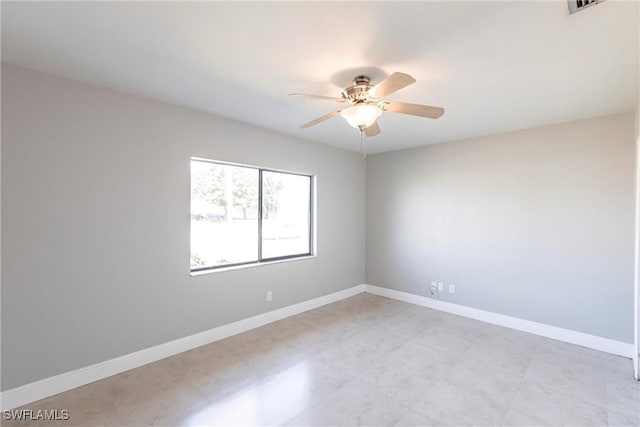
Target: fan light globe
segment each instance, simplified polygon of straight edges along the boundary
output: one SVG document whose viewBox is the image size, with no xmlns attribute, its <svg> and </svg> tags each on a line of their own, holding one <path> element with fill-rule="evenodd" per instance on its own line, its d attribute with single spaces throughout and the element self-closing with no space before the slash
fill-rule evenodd
<svg viewBox="0 0 640 427">
<path fill-rule="evenodd" d="M 369 104 L 358 104 L 340 111 L 340 114 L 351 126 L 357 129 L 362 130 L 372 125 L 382 113 L 382 110 L 377 106 Z"/>
</svg>

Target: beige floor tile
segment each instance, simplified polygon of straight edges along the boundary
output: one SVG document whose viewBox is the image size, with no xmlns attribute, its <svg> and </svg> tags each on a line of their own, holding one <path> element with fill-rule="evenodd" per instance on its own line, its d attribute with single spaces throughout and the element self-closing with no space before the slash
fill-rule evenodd
<svg viewBox="0 0 640 427">
<path fill-rule="evenodd" d="M 435 325 L 419 333 L 413 338 L 414 342 L 428 347 L 435 350 L 442 355 L 448 360 L 453 362 L 462 356 L 471 346 L 473 342 L 456 334 L 448 332 L 441 327 Z"/>
<path fill-rule="evenodd" d="M 339 344 L 332 348 L 315 356 L 316 359 L 327 364 L 347 371 L 355 375 L 361 375 L 364 370 L 377 363 L 380 359 L 381 355 L 373 351 L 368 347 L 362 344 L 350 340 Z"/>
<path fill-rule="evenodd" d="M 382 331 L 376 328 L 372 328 L 364 331 L 352 338 L 353 342 L 358 343 L 370 348 L 373 352 L 389 353 L 399 348 L 407 342 L 406 337 Z"/>
<path fill-rule="evenodd" d="M 434 427 L 441 426 L 439 422 L 423 414 L 413 410 L 408 410 L 405 414 L 395 425 L 397 427 Z"/>
<path fill-rule="evenodd" d="M 406 310 L 403 312 L 409 316 L 413 313 L 418 315 L 422 317 L 426 317 L 432 321 L 443 319 L 449 319 L 455 316 L 441 311 L 440 311 L 416 305 L 412 304 L 406 304 Z"/>
<path fill-rule="evenodd" d="M 350 339 L 359 334 L 371 328 L 371 323 L 365 319 L 358 318 L 348 322 L 340 322 L 329 325 L 324 325 L 319 328 L 323 331 L 332 334 L 341 339 Z"/>
<path fill-rule="evenodd" d="M 209 372 L 213 367 L 222 366 L 234 363 L 241 355 L 232 352 L 232 346 L 227 344 L 225 340 L 207 345 L 179 354 L 168 359 L 173 361 L 178 367 L 175 369 L 180 369 L 184 371 L 186 375 L 193 374 L 197 374 L 201 372 Z"/>
<path fill-rule="evenodd" d="M 486 325 L 482 323 L 471 320 L 468 322 L 461 322 L 458 318 L 458 316 L 451 316 L 451 318 L 456 320 L 442 320 L 432 326 L 432 332 L 445 337 L 450 336 L 454 336 L 461 340 L 475 344 L 486 344 L 487 342 Z M 425 331 L 420 334 L 424 335 Z"/>
<path fill-rule="evenodd" d="M 398 366 L 374 366 L 364 372 L 361 377 L 365 383 L 373 386 L 409 406 L 421 398 L 438 379 L 434 377 L 431 377 L 422 372 L 417 371 L 406 365 Z"/>
<path fill-rule="evenodd" d="M 506 347 L 492 346 L 488 344 L 477 343 L 471 346 L 462 356 L 459 360 L 472 360 L 483 366 L 489 367 L 493 369 L 502 371 L 521 378 L 524 377 L 532 357 L 530 353 L 521 351 L 516 347 Z"/>
<path fill-rule="evenodd" d="M 290 425 L 327 426 L 392 426 L 401 419 L 408 409 L 403 403 L 379 390 L 359 380 L 354 380 L 328 397 L 312 407 L 288 423 Z"/>
<path fill-rule="evenodd" d="M 348 321 L 345 317 L 345 309 L 332 304 L 332 305 L 325 306 L 302 313 L 292 317 L 290 319 L 301 322 L 313 327 L 319 327 L 323 325 L 332 324 L 336 322 L 341 322 Z"/>
<path fill-rule="evenodd" d="M 303 353 L 311 356 L 327 350 L 337 345 L 345 340 L 345 339 L 319 329 L 312 329 L 305 333 L 289 337 L 283 340 L 283 342 Z"/>
<path fill-rule="evenodd" d="M 636 427 L 640 426 L 640 416 L 632 414 L 628 412 L 620 412 L 609 408 L 608 413 L 608 426 L 615 427 Z"/>
<path fill-rule="evenodd" d="M 261 332 L 280 340 L 285 340 L 290 337 L 303 336 L 312 333 L 318 329 L 294 318 L 288 318 L 286 319 L 280 320 L 266 325 L 261 328 Z"/>
<path fill-rule="evenodd" d="M 557 364 L 570 369 L 587 369 L 593 374 L 605 376 L 605 368 L 608 362 L 612 360 L 611 355 L 595 350 L 555 340 L 544 338 L 540 338 L 540 342 L 536 349 L 535 356 L 546 360 L 552 363 Z"/>
<path fill-rule="evenodd" d="M 181 372 L 175 369 L 175 364 L 170 358 L 144 367 L 121 374 L 121 378 L 114 377 L 111 387 L 114 392 L 115 408 L 114 418 L 124 425 L 140 425 L 169 426 L 175 424 L 175 418 L 179 419 L 208 403 L 206 393 L 192 384 L 190 380 Z"/>
<path fill-rule="evenodd" d="M 382 331 L 399 335 L 409 338 L 412 338 L 440 321 L 440 315 L 433 312 L 432 310 L 424 309 L 425 311 L 410 310 L 390 316 L 388 319 L 379 326 Z"/>
<path fill-rule="evenodd" d="M 446 381 L 438 380 L 427 392 L 427 393 L 410 408 L 424 414 L 437 421 L 442 425 L 452 426 L 457 425 L 467 425 L 488 426 L 499 425 L 504 419 L 508 409 L 508 403 L 496 401 L 490 396 L 484 393 L 464 388 Z"/>
<path fill-rule="evenodd" d="M 326 333 L 331 334 L 338 339 L 342 341 L 348 339 L 361 332 L 362 332 L 369 326 L 366 321 L 355 319 L 347 319 L 334 315 L 330 315 L 330 316 L 318 319 L 313 319 L 313 321 L 309 321 L 309 319 L 303 319 L 300 321 L 307 322 L 311 326 L 315 327 Z"/>
<path fill-rule="evenodd" d="M 310 360 L 296 365 L 271 377 L 259 384 L 242 390 L 230 396 L 218 399 L 210 404 L 203 410 L 183 422 L 188 425 L 280 425 L 298 415 L 314 404 L 338 390 L 348 382 L 350 377 L 344 373 L 315 360 Z"/>
<path fill-rule="evenodd" d="M 190 382 L 206 396 L 210 400 L 215 400 L 234 393 L 257 384 L 265 380 L 271 373 L 252 365 L 243 359 L 238 359 L 232 363 L 227 363 L 223 365 L 211 367 L 209 371 L 201 371 L 189 376 Z"/>
<path fill-rule="evenodd" d="M 553 363 L 550 363 L 546 360 L 534 357 L 529 365 L 524 379 L 544 385 L 575 397 L 582 400 L 602 406 L 606 406 L 606 383 L 604 377 L 598 374 L 594 375 L 590 374 L 588 370 L 567 367 Z"/>
<path fill-rule="evenodd" d="M 638 382 L 633 377 L 633 363 L 631 359 L 622 357 L 621 356 L 607 355 L 611 357 L 604 358 L 605 374 L 606 381 L 624 381 Z"/>
<path fill-rule="evenodd" d="M 307 358 L 309 355 L 298 347 L 290 346 L 286 342 L 282 342 L 278 345 L 260 352 L 253 353 L 243 358 L 249 365 L 251 370 L 261 371 L 268 375 L 272 375 L 280 371 L 288 368 Z"/>
<path fill-rule="evenodd" d="M 546 386 L 524 380 L 510 408 L 541 420 L 545 425 L 599 426 L 607 424 L 607 412 L 605 407 L 584 401 Z"/>
<path fill-rule="evenodd" d="M 281 342 L 281 341 L 266 333 L 260 328 L 259 328 L 225 339 L 222 343 L 230 353 L 239 357 L 246 357 L 253 354 L 261 353 L 278 346 Z"/>
<path fill-rule="evenodd" d="M 534 353 L 543 339 L 543 338 L 524 332 L 499 326 L 495 325 L 488 325 L 486 332 L 487 341 L 491 342 L 492 346 L 512 348 L 517 348 L 522 351 L 528 353 Z"/>
<path fill-rule="evenodd" d="M 337 426 L 341 425 L 338 420 L 331 411 L 327 411 L 321 408 L 315 407 L 310 408 L 285 424 L 287 426 L 308 426 L 310 427 Z"/>
<path fill-rule="evenodd" d="M 533 415 L 511 407 L 508 411 L 503 422 L 501 424 L 505 426 L 520 427 L 545 427 L 560 426 L 564 424 L 556 424 L 550 423 L 544 420 Z"/>
<path fill-rule="evenodd" d="M 384 358 L 379 360 L 375 366 L 381 369 L 388 368 L 406 367 L 416 372 L 431 378 L 441 379 L 446 378 L 450 375 L 452 364 L 436 351 L 425 346 L 409 341 L 407 343 Z"/>
<path fill-rule="evenodd" d="M 608 382 L 606 385 L 606 403 L 608 408 L 615 411 L 636 419 L 640 417 L 640 382 L 628 380 L 630 381 L 622 381 Z"/>
<path fill-rule="evenodd" d="M 518 390 L 522 381 L 520 377 L 498 369 L 492 366 L 488 366 L 470 358 L 466 358 L 456 362 L 449 371 L 450 373 L 446 379 L 453 384 L 483 393 L 495 400 L 506 404 L 510 404 Z"/>
</svg>

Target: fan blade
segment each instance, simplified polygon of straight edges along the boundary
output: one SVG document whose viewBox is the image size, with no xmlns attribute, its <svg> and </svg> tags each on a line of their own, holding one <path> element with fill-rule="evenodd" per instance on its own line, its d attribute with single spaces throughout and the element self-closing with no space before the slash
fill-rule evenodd
<svg viewBox="0 0 640 427">
<path fill-rule="evenodd" d="M 383 98 L 417 81 L 411 76 L 404 73 L 396 72 L 367 91 L 369 95 L 374 98 Z"/>
<path fill-rule="evenodd" d="M 323 116 L 300 126 L 300 128 L 308 128 L 322 122 L 338 115 L 339 115 L 341 110 L 339 110 L 327 114 Z"/>
<path fill-rule="evenodd" d="M 406 114 L 422 117 L 437 119 L 444 114 L 444 108 L 431 106 L 389 101 L 391 102 L 384 102 L 382 106 L 384 111 Z"/>
<path fill-rule="evenodd" d="M 288 95 L 291 96 L 302 97 L 318 99 L 329 100 L 340 103 L 345 102 L 345 98 L 339 98 L 327 96 L 309 94 L 299 93 L 292 93 Z"/>
<path fill-rule="evenodd" d="M 380 128 L 377 121 L 365 129 L 365 133 L 367 137 L 372 137 L 377 135 L 381 133 Z"/>
</svg>

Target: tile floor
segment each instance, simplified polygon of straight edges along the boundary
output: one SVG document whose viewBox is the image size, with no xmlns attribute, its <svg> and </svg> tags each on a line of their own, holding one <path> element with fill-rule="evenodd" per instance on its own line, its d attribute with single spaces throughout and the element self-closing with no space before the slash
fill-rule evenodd
<svg viewBox="0 0 640 427">
<path fill-rule="evenodd" d="M 24 409 L 68 409 L 71 419 L 56 425 L 109 426 L 195 426 L 199 425 L 422 426 L 459 425 L 516 426 L 636 426 L 640 425 L 640 383 L 633 380 L 631 360 L 368 294 L 360 295 L 64 393 L 27 405 Z M 41 422 L 6 422 L 2 425 L 48 425 Z"/>
</svg>

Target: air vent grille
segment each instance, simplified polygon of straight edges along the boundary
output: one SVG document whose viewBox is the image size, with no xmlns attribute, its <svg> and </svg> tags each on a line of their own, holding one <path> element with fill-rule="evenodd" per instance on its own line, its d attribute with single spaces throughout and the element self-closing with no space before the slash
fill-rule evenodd
<svg viewBox="0 0 640 427">
<path fill-rule="evenodd" d="M 569 9 L 570 13 L 574 13 L 576 12 L 604 1 L 605 0 L 568 0 Z"/>
</svg>

